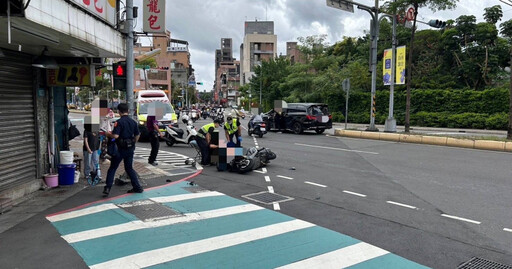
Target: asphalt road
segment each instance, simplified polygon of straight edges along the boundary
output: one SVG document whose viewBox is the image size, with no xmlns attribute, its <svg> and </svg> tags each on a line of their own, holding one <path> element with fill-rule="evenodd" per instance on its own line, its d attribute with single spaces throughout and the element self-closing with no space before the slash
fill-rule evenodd
<svg viewBox="0 0 512 269">
<path fill-rule="evenodd" d="M 454 268 L 474 256 L 512 265 L 512 209 L 510 211 L 512 187 L 508 169 L 512 159 L 512 155 L 505 153 L 432 146 L 332 137 L 332 130 L 320 136 L 312 132 L 299 135 L 272 132 L 256 140 L 259 146 L 271 148 L 279 157 L 266 168 L 267 173 L 255 172 L 243 175 L 226 172 L 219 172 L 213 167 L 206 167 L 202 175 L 193 180 L 201 186 L 239 198 L 244 195 L 268 190 L 269 185 L 276 193 L 295 198 L 279 204 L 280 211 L 293 217 L 300 218 L 378 246 L 406 258 L 433 268 Z M 184 144 L 168 148 L 163 142 L 160 149 L 192 156 L 192 150 Z M 243 147 L 254 147 L 254 139 L 244 131 Z M 198 128 L 207 122 L 202 120 L 195 123 Z M 150 146 L 141 143 L 142 148 Z"/>
<path fill-rule="evenodd" d="M 278 208 L 283 213 L 348 235 L 382 248 L 416 262 L 435 268 L 454 268 L 474 256 L 512 265 L 512 195 L 512 187 L 508 169 L 512 156 L 507 153 L 399 143 L 332 137 L 333 129 L 320 136 L 312 132 L 299 135 L 272 132 L 255 140 L 243 130 L 243 147 L 254 146 L 256 140 L 260 147 L 269 147 L 279 156 L 266 169 L 266 174 L 262 171 L 241 175 L 227 172 L 219 172 L 213 167 L 206 167 L 202 175 L 193 180 L 200 186 L 238 198 L 244 195 L 273 189 L 276 193 L 291 197 L 292 201 L 280 203 Z M 167 146 L 162 141 L 160 149 L 190 156 L 195 152 L 186 145 Z M 209 121 L 199 120 L 195 125 L 199 128 Z M 140 143 L 139 147 L 150 147 L 149 143 Z M 243 126 L 247 126 L 247 120 L 243 120 Z M 274 205 L 265 207 L 277 209 Z"/>
</svg>

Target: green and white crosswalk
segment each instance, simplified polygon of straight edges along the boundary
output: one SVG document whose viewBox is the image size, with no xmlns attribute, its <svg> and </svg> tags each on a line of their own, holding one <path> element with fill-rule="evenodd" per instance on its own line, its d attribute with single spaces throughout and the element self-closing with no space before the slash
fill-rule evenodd
<svg viewBox="0 0 512 269">
<path fill-rule="evenodd" d="M 52 223 L 62 236 L 77 252 L 90 268 L 347 268 L 427 268 L 384 250 L 350 237 L 286 215 L 215 192 L 190 192 L 186 181 L 160 188 L 149 190 L 141 194 L 125 195 L 105 201 L 84 206 L 77 209 L 47 216 L 48 220 Z M 140 213 L 133 213 L 134 206 L 143 209 Z M 152 208 L 157 208 L 149 215 L 144 213 Z"/>
</svg>

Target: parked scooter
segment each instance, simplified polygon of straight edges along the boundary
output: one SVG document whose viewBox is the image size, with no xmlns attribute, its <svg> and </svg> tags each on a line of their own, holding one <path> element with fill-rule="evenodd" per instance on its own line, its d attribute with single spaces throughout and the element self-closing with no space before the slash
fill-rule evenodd
<svg viewBox="0 0 512 269">
<path fill-rule="evenodd" d="M 168 125 L 166 128 L 165 140 L 167 145 L 171 147 L 175 144 L 188 144 L 193 140 L 194 140 L 197 134 L 196 128 L 192 125 L 192 121 L 189 120 L 185 131 L 181 129 Z"/>
<path fill-rule="evenodd" d="M 244 173 L 266 166 L 272 160 L 277 158 L 276 154 L 269 149 L 265 148 L 257 149 L 256 146 L 248 149 L 246 155 L 242 156 L 238 156 L 233 159 L 230 163 L 228 167 L 229 171 L 232 172 Z"/>
</svg>

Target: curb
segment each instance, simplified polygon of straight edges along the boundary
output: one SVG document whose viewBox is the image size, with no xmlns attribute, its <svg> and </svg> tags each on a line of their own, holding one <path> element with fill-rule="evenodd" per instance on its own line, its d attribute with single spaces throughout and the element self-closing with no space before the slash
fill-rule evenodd
<svg viewBox="0 0 512 269">
<path fill-rule="evenodd" d="M 481 140 L 460 139 L 448 137 L 433 136 L 392 133 L 371 132 L 339 129 L 335 129 L 334 135 L 337 136 L 355 138 L 378 140 L 397 142 L 404 143 L 424 144 L 442 146 L 465 148 L 474 149 L 508 152 L 512 152 L 512 142 Z"/>
</svg>

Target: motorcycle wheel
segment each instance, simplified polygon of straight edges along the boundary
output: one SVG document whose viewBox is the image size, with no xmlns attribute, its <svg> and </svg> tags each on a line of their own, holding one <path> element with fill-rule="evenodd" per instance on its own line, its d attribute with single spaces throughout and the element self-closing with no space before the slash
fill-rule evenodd
<svg viewBox="0 0 512 269">
<path fill-rule="evenodd" d="M 254 161 L 249 159 L 244 159 L 240 161 L 238 165 L 238 172 L 241 174 L 248 172 L 252 170 L 253 164 Z"/>
<path fill-rule="evenodd" d="M 167 146 L 171 147 L 175 144 L 175 140 L 168 134 L 166 134 L 166 139 L 167 137 L 166 142 Z"/>
</svg>

